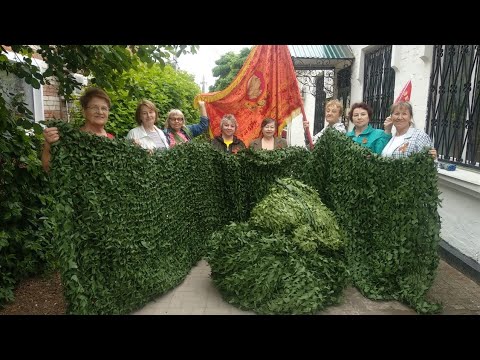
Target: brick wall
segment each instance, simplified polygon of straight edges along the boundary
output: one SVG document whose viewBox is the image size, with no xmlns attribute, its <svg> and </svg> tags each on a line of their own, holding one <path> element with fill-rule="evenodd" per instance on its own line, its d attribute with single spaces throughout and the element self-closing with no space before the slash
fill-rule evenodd
<svg viewBox="0 0 480 360">
<path fill-rule="evenodd" d="M 67 110 L 65 102 L 58 94 L 58 84 L 50 78 L 51 85 L 43 85 L 44 110 L 44 115 L 46 120 L 51 119 L 67 119 Z"/>
</svg>

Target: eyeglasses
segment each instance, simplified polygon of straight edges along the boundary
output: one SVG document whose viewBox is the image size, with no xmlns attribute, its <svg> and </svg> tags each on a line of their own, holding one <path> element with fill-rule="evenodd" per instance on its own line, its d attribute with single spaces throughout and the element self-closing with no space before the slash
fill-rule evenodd
<svg viewBox="0 0 480 360">
<path fill-rule="evenodd" d="M 109 108 L 105 106 L 100 107 L 96 106 L 89 106 L 86 108 L 92 111 L 97 113 L 104 112 L 108 112 L 109 110 Z"/>
<path fill-rule="evenodd" d="M 182 122 L 185 120 L 182 118 L 178 117 L 176 118 L 170 118 L 170 121 L 173 122 Z"/>
</svg>

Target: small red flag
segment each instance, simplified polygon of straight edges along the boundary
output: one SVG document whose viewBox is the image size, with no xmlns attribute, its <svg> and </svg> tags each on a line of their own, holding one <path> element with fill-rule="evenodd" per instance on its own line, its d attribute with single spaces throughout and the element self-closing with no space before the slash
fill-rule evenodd
<svg viewBox="0 0 480 360">
<path fill-rule="evenodd" d="M 410 101 L 412 86 L 411 80 L 410 79 L 401 91 L 395 102 L 395 103 L 402 102 L 408 102 Z"/>
</svg>

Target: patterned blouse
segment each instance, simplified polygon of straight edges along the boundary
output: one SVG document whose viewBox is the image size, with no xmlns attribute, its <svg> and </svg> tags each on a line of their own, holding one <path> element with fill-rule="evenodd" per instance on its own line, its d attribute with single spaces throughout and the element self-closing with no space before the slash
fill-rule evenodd
<svg viewBox="0 0 480 360">
<path fill-rule="evenodd" d="M 408 131 L 405 134 L 403 143 L 399 144 L 390 155 L 385 154 L 396 137 L 392 137 L 385 147 L 383 153 L 382 151 L 382 156 L 390 157 L 395 158 L 402 158 L 407 157 L 414 153 L 420 152 L 425 148 L 434 148 L 433 144 L 428 134 L 427 134 L 422 130 L 410 127 Z"/>
</svg>

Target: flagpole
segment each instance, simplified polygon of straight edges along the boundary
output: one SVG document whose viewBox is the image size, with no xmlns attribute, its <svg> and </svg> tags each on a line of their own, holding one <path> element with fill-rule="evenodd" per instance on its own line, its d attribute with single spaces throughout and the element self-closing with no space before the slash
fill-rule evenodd
<svg viewBox="0 0 480 360">
<path fill-rule="evenodd" d="M 278 79 L 278 66 L 279 68 L 278 59 L 278 50 L 277 46 L 279 45 L 274 45 L 273 47 L 275 51 L 274 52 L 274 53 L 276 57 L 274 64 L 275 64 L 276 82 L 275 88 L 276 90 L 276 112 L 275 119 L 277 123 L 276 130 L 277 128 L 277 132 L 276 136 L 278 136 L 280 135 L 278 131 L 278 118 L 279 114 L 278 103 L 278 90 L 279 86 Z"/>
<path fill-rule="evenodd" d="M 309 127 L 308 127 L 304 129 L 306 135 L 309 143 L 310 150 L 313 150 L 314 146 L 311 134 L 310 135 Z M 301 104 L 301 109 L 303 117 L 303 121 L 305 121 L 307 119 L 305 113 L 304 107 L 303 104 L 303 100 Z"/>
</svg>

